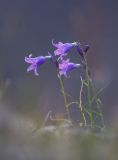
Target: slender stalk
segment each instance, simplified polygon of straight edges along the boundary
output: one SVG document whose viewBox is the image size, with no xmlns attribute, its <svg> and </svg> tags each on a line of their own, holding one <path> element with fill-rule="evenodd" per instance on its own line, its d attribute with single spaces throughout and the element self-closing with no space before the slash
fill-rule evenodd
<svg viewBox="0 0 118 160">
<path fill-rule="evenodd" d="M 42 124 L 42 128 L 43 126 L 44 128 L 48 120 L 49 119 L 52 112 L 53 111 L 49 111 L 46 116 Z"/>
<path fill-rule="evenodd" d="M 67 97 L 65 92 L 64 85 L 63 81 L 60 75 L 58 75 L 58 76 L 60 83 L 62 94 L 64 99 L 64 103 L 67 113 L 68 118 L 70 121 L 71 122 L 72 122 L 71 119 L 70 113 L 68 107 Z"/>
<path fill-rule="evenodd" d="M 82 96 L 83 86 L 83 82 L 82 77 L 80 77 L 81 79 L 81 86 L 80 90 L 79 103 L 80 110 L 81 110 L 84 123 L 85 128 L 87 126 L 87 122 L 86 119 L 82 105 Z"/>
<path fill-rule="evenodd" d="M 104 128 L 105 128 L 105 124 L 102 111 L 101 110 L 100 105 L 98 99 L 96 101 L 98 110 L 100 114 L 101 120 L 103 127 Z"/>
<path fill-rule="evenodd" d="M 86 75 L 87 89 L 87 98 L 89 110 L 89 116 L 91 124 L 91 128 L 94 128 L 94 122 L 93 115 L 93 111 L 91 101 L 90 88 L 90 82 L 89 71 L 87 61 L 86 54 L 84 58 L 84 59 L 86 67 Z"/>
<path fill-rule="evenodd" d="M 99 90 L 96 94 L 94 93 L 94 95 L 96 96 L 93 97 L 91 102 L 92 102 L 93 104 L 94 100 L 97 106 L 98 111 L 100 115 L 102 124 L 103 126 L 103 128 L 105 128 L 105 124 L 102 111 L 101 112 L 100 99 L 99 101 L 98 96 L 106 87 L 105 85 L 105 87 Z M 91 85 L 92 87 L 93 93 L 95 89 L 94 85 L 93 84 L 92 82 Z M 108 84 L 107 83 L 107 85 L 108 85 Z"/>
</svg>

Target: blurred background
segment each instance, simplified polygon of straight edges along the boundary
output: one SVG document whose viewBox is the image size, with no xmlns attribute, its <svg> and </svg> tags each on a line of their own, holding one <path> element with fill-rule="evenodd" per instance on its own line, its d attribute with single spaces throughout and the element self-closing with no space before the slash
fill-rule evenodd
<svg viewBox="0 0 118 160">
<path fill-rule="evenodd" d="M 118 48 L 117 44 L 118 38 L 117 32 L 118 28 L 118 1 L 104 0 L 49 0 L 51 1 L 41 0 L 0 0 L 0 117 L 5 114 L 4 118 L 2 119 L 0 123 L 13 114 L 15 117 L 17 115 L 36 119 L 40 117 L 44 118 L 47 113 L 51 110 L 53 114 L 60 114 L 64 112 L 63 99 L 61 96 L 59 83 L 54 66 L 48 62 L 42 66 L 38 71 L 39 73 L 39 77 L 34 76 L 33 72 L 28 74 L 26 71 L 27 65 L 24 61 L 24 57 L 29 55 L 32 52 L 33 56 L 46 55 L 49 50 L 52 54 L 54 50 L 50 41 L 54 38 L 55 42 L 61 41 L 64 42 L 70 42 L 79 41 L 83 44 L 90 44 L 90 49 L 88 55 L 89 64 L 96 87 L 101 88 L 107 85 L 107 86 L 101 95 L 105 120 L 108 125 L 114 124 L 116 122 L 118 111 L 118 70 L 117 72 L 118 64 L 117 62 L 118 56 L 117 52 Z M 70 78 L 65 85 L 68 92 L 78 98 L 80 87 L 80 77 L 81 71 L 76 70 L 72 72 Z M 75 57 L 74 49 L 71 57 Z M 78 62 L 77 58 L 75 62 Z"/>
<path fill-rule="evenodd" d="M 46 159 L 45 156 L 49 159 L 53 160 L 58 155 L 62 156 L 61 159 L 74 159 L 70 156 L 66 157 L 64 149 L 69 145 L 65 138 L 60 140 L 63 145 L 63 148 L 57 140 L 57 152 L 55 152 L 55 157 L 51 158 L 55 148 L 53 145 L 50 156 L 45 155 L 45 150 L 34 149 L 32 145 L 34 142 L 37 147 L 38 145 L 37 138 L 31 139 L 32 133 L 38 126 L 41 120 L 43 120 L 48 112 L 52 110 L 52 115 L 60 117 L 66 112 L 63 103 L 63 98 L 61 95 L 59 83 L 57 76 L 56 69 L 50 62 L 46 62 L 38 71 L 39 73 L 39 77 L 34 76 L 33 72 L 27 73 L 26 70 L 28 65 L 24 61 L 24 57 L 29 55 L 31 52 L 34 56 L 47 55 L 48 51 L 53 53 L 54 49 L 51 44 L 52 38 L 56 42 L 60 41 L 65 42 L 71 42 L 78 41 L 84 44 L 90 44 L 90 49 L 88 53 L 88 59 L 93 79 L 97 88 L 103 88 L 106 86 L 105 90 L 101 93 L 100 97 L 102 101 L 102 107 L 105 119 L 105 124 L 108 126 L 113 126 L 117 125 L 118 105 L 118 45 L 117 46 L 118 38 L 118 0 L 48 0 L 50 1 L 42 0 L 0 0 L 0 160 L 15 159 L 21 160 Z M 80 88 L 80 78 L 81 70 L 73 70 L 70 77 L 66 82 L 66 91 L 78 99 Z M 73 60 L 78 63 L 79 60 L 75 50 L 73 50 L 71 56 Z M 101 146 L 96 151 L 101 154 L 102 152 L 106 153 L 104 145 L 100 151 Z M 40 145 L 47 144 L 47 140 L 41 138 Z M 88 146 L 89 150 L 91 148 L 91 156 L 93 156 L 94 145 L 92 148 Z M 113 151 L 116 151 L 114 149 L 118 144 L 114 143 L 113 146 Z M 84 142 L 85 146 L 93 139 Z M 85 156 L 87 152 L 84 150 L 83 155 Z M 74 146 L 73 150 L 72 154 L 74 154 Z M 110 152 L 108 147 L 108 153 L 114 152 Z M 100 144 L 98 142 L 94 144 Z"/>
</svg>

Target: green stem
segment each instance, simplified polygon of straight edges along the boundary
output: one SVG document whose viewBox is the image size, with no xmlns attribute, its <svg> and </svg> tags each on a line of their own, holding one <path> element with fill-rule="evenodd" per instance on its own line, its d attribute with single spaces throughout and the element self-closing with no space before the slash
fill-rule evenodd
<svg viewBox="0 0 118 160">
<path fill-rule="evenodd" d="M 79 102 L 80 100 L 79 105 L 82 115 L 84 123 L 85 128 L 87 126 L 87 122 L 86 119 L 82 105 L 82 97 L 83 85 L 83 81 L 81 76 L 80 79 L 81 77 L 81 82 L 80 95 L 79 100 L 80 98 Z"/>
<path fill-rule="evenodd" d="M 86 75 L 87 89 L 87 98 L 89 109 L 89 116 L 91 124 L 91 128 L 94 128 L 94 124 L 93 115 L 93 111 L 91 101 L 90 88 L 90 79 L 88 71 L 89 72 L 86 56 L 85 58 L 84 56 L 84 59 L 86 67 Z"/>
<path fill-rule="evenodd" d="M 100 104 L 98 100 L 98 95 L 103 91 L 106 86 L 105 87 L 99 90 L 96 95 L 95 94 L 95 92 L 94 94 L 95 96 L 92 98 L 92 104 L 95 100 L 97 107 L 98 111 L 101 116 L 99 117 L 101 117 L 101 121 L 104 129 L 105 127 L 104 118 L 103 117 L 103 113 L 102 113 Z M 92 82 L 91 84 L 92 88 L 93 92 L 94 92 L 95 88 Z"/>
<path fill-rule="evenodd" d="M 64 103 L 67 113 L 68 119 L 71 121 L 69 122 L 73 122 L 71 120 L 70 112 L 69 112 L 67 99 L 64 87 L 64 84 L 62 79 L 60 75 L 58 75 L 58 76 L 60 83 L 62 94 L 64 99 Z"/>
<path fill-rule="evenodd" d="M 101 110 L 98 100 L 96 100 L 98 110 L 101 116 L 99 117 L 101 117 L 101 121 L 103 126 L 103 128 L 105 128 L 105 124 L 102 111 Z"/>
</svg>

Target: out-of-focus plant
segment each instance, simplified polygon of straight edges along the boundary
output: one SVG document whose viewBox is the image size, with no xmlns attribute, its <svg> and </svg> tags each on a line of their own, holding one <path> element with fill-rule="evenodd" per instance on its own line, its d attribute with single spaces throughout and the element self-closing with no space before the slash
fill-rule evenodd
<svg viewBox="0 0 118 160">
<path fill-rule="evenodd" d="M 105 127 L 104 123 L 103 116 L 101 109 L 101 102 L 98 96 L 101 91 L 95 92 L 95 90 L 93 82 L 91 76 L 90 70 L 88 66 L 87 57 L 88 55 L 89 45 L 82 46 L 81 44 L 77 42 L 69 43 L 61 43 L 63 42 L 54 43 L 52 40 L 52 44 L 56 49 L 54 50 L 54 54 L 49 53 L 49 51 L 47 56 L 32 57 L 32 54 L 29 55 L 29 57 L 25 57 L 25 62 L 31 65 L 27 68 L 27 72 L 31 71 L 33 70 L 35 75 L 38 76 L 37 67 L 38 67 L 43 64 L 49 59 L 56 66 L 57 70 L 57 75 L 60 83 L 62 95 L 63 95 L 65 108 L 67 113 L 67 119 L 64 120 L 66 120 L 72 125 L 73 125 L 72 116 L 71 116 L 69 108 L 70 108 L 72 104 L 77 104 L 82 116 L 82 119 L 80 124 L 84 127 L 88 127 L 92 128 L 96 127 L 100 128 L 104 128 Z M 68 78 L 71 71 L 78 68 L 82 68 L 82 72 L 80 76 L 81 82 L 79 98 L 76 100 L 69 102 L 68 99 L 69 94 L 66 93 L 64 85 L 64 80 Z M 76 52 L 78 53 L 78 58 L 82 64 L 71 62 L 70 58 L 67 58 L 69 52 L 72 48 L 76 48 Z M 96 119 L 100 122 L 97 125 Z"/>
</svg>

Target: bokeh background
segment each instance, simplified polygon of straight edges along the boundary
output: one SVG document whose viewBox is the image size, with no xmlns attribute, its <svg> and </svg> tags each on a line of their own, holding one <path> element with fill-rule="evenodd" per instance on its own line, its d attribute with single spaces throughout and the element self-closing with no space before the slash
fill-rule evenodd
<svg viewBox="0 0 118 160">
<path fill-rule="evenodd" d="M 23 58 L 31 53 L 35 56 L 42 55 L 46 55 L 49 50 L 52 54 L 54 50 L 51 43 L 52 39 L 56 41 L 68 42 L 79 41 L 83 44 L 90 44 L 90 49 L 88 58 L 93 78 L 97 87 L 100 88 L 108 84 L 108 85 L 101 95 L 103 105 L 103 109 L 106 123 L 109 125 L 116 123 L 118 111 L 118 70 L 117 72 L 118 64 L 118 44 L 117 46 L 118 38 L 118 0 L 104 0 L 52 0 L 48 1 L 44 0 L 0 0 L 0 99 L 0 116 L 5 115 L 1 119 L 1 125 L 10 116 L 12 117 L 18 115 L 31 118 L 34 117 L 39 117 L 44 118 L 47 113 L 51 110 L 53 114 L 60 114 L 64 112 L 63 99 L 61 96 L 58 79 L 56 75 L 56 68 L 48 62 L 40 68 L 39 77 L 35 77 L 32 73 L 26 73 L 27 63 L 26 65 Z M 80 71 L 77 70 L 72 73 L 70 78 L 67 82 L 66 87 L 67 91 L 76 97 L 78 97 L 80 86 Z M 75 56 L 74 50 L 72 58 Z"/>
</svg>

